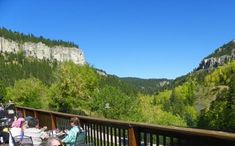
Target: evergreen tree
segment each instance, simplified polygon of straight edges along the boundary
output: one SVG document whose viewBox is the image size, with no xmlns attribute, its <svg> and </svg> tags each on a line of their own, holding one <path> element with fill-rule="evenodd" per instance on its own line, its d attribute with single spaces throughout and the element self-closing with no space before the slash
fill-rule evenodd
<svg viewBox="0 0 235 146">
<path fill-rule="evenodd" d="M 28 34 L 28 35 L 10 30 L 3 27 L 4 28 L 0 28 L 0 37 L 4 37 L 4 38 L 8 39 L 21 43 L 21 44 L 25 42 L 30 42 L 37 43 L 41 42 L 45 44 L 50 47 L 57 46 L 71 47 L 75 47 L 79 48 L 80 47 L 72 42 L 67 42 L 60 40 L 52 40 L 41 37 L 43 36 L 37 37 L 32 34 Z"/>
<path fill-rule="evenodd" d="M 227 97 L 227 102 L 225 112 L 224 116 L 225 115 L 226 115 L 225 117 L 225 121 L 228 123 L 225 125 L 227 130 L 234 132 L 235 132 L 235 74 L 233 74 L 231 78 L 230 84 L 229 85 L 229 89 Z"/>
</svg>

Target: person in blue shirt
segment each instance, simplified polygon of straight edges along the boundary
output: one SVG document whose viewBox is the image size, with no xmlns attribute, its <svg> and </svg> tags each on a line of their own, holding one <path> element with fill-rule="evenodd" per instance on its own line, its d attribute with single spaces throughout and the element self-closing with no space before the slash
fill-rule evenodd
<svg viewBox="0 0 235 146">
<path fill-rule="evenodd" d="M 76 140 L 77 133 L 81 131 L 79 130 L 82 128 L 78 127 L 80 122 L 78 118 L 76 117 L 74 117 L 70 119 L 70 123 L 72 127 L 70 130 L 65 130 L 66 135 L 67 134 L 65 138 L 61 140 L 63 141 L 62 142 L 66 144 L 67 145 L 69 145 L 69 143 L 74 143 Z"/>
</svg>

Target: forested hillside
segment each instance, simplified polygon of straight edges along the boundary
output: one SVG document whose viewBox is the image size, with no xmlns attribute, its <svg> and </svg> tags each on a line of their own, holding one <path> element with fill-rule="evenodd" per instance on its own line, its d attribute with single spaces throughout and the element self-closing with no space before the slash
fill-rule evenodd
<svg viewBox="0 0 235 146">
<path fill-rule="evenodd" d="M 5 96 L 6 92 L 5 88 L 9 86 L 13 86 L 15 82 L 15 81 L 23 79 L 32 78 L 30 77 L 37 78 L 42 82 L 47 85 L 50 85 L 54 80 L 53 75 L 53 71 L 57 68 L 57 64 L 58 65 L 56 61 L 43 60 L 39 60 L 32 58 L 26 58 L 23 53 L 24 52 L 18 52 L 17 54 L 9 53 L 1 53 L 0 56 L 0 96 L 1 98 Z"/>
<path fill-rule="evenodd" d="M 88 65 L 77 65 L 71 62 L 59 63 L 55 60 L 52 61 L 26 57 L 23 52 L 18 52 L 17 54 L 9 53 L 0 53 L 0 94 L 1 100 L 6 101 L 11 100 L 15 102 L 19 105 L 41 108 L 51 109 L 57 111 L 85 114 L 91 114 L 92 108 L 95 114 L 99 114 L 91 106 L 92 105 L 91 101 L 100 98 L 94 93 L 107 94 L 102 91 L 103 89 L 114 90 L 121 94 L 133 97 L 137 96 L 137 92 L 131 87 L 114 76 L 103 76 L 98 74 L 96 70 Z M 109 95 L 102 95 L 106 98 L 112 98 L 113 93 Z M 45 101 L 52 101 L 49 102 L 45 104 Z M 79 109 L 76 108 L 78 103 Z M 101 111 L 104 112 L 102 107 Z M 122 100 L 121 96 L 119 100 Z M 108 102 L 107 100 L 102 102 Z M 99 110 L 96 106 L 96 110 Z"/>
<path fill-rule="evenodd" d="M 169 112 L 161 110 L 152 111 L 150 102 L 147 96 L 146 97 L 138 92 L 135 88 L 120 80 L 117 76 L 109 75 L 102 75 L 95 69 L 87 65 L 79 65 L 69 62 L 59 63 L 55 61 L 43 60 L 39 60 L 35 58 L 25 56 L 23 52 L 18 52 L 17 54 L 9 53 L 1 53 L 0 89 L 1 101 L 6 103 L 10 100 L 16 103 L 17 105 L 63 112 L 70 113 L 74 113 L 99 117 L 145 122 L 160 123 L 158 124 L 171 125 L 186 126 L 186 124 L 179 116 L 175 116 Z M 157 122 L 153 122 L 148 118 L 154 118 L 147 116 L 153 112 L 157 112 L 159 116 Z M 149 113 L 145 111 L 149 109 Z"/>
<path fill-rule="evenodd" d="M 87 64 L 83 65 L 79 65 L 72 62 L 57 62 L 54 60 L 40 60 L 30 57 L 26 57 L 23 51 L 20 51 L 15 54 L 1 52 L 0 57 L 0 97 L 2 102 L 7 102 L 10 100 L 16 103 L 17 105 L 43 109 L 91 116 L 149 123 L 165 125 L 170 125 L 188 127 L 194 127 L 235 132 L 235 61 L 230 60 L 210 69 L 206 68 L 195 70 L 183 76 L 177 78 L 173 81 L 165 80 L 142 80 L 130 78 L 121 79 L 117 76 L 105 74 Z M 234 43 L 230 43 L 224 48 L 234 48 Z M 9 32 L 9 35 L 15 35 L 14 32 Z M 139 90 L 144 87 L 145 90 Z"/>
<path fill-rule="evenodd" d="M 172 80 L 166 79 L 144 79 L 129 77 L 124 77 L 119 79 L 121 79 L 121 80 L 125 82 L 131 86 L 133 86 L 135 89 L 144 94 L 154 94 L 165 89 L 167 86 L 168 85 L 172 82 Z"/>
</svg>

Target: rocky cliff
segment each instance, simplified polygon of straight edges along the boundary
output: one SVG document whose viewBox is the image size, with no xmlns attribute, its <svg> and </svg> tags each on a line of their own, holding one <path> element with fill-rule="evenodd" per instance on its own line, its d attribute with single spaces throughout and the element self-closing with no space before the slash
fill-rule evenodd
<svg viewBox="0 0 235 146">
<path fill-rule="evenodd" d="M 82 65 L 85 64 L 85 60 L 84 55 L 81 49 L 79 48 L 74 47 L 70 47 L 58 46 L 50 47 L 45 44 L 41 42 L 37 43 L 27 42 L 21 43 L 8 39 L 3 38 L 5 37 L 0 37 L 0 51 L 3 52 L 11 52 L 16 53 L 21 50 L 24 51 L 25 55 L 28 56 L 34 57 L 40 59 L 47 59 L 51 60 L 56 59 L 56 60 L 61 62 L 66 61 L 73 61 L 74 63 Z"/>
<path fill-rule="evenodd" d="M 228 62 L 234 60 L 235 60 L 235 40 L 234 40 L 230 42 L 229 43 L 224 45 L 216 50 L 214 50 L 216 51 L 204 59 L 202 61 L 199 65 L 199 68 L 198 66 L 197 70 L 204 69 L 210 69 L 217 68 L 219 66 L 223 65 Z"/>
</svg>

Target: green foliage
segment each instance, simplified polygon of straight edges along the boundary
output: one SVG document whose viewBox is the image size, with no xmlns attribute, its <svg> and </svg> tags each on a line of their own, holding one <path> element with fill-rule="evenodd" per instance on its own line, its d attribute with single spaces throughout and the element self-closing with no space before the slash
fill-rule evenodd
<svg viewBox="0 0 235 146">
<path fill-rule="evenodd" d="M 154 97 L 152 96 L 148 96 L 140 95 L 138 99 L 138 108 L 137 112 L 139 117 L 134 120 L 140 122 L 159 124 L 162 125 L 181 126 L 185 127 L 187 125 L 184 119 L 183 119 L 178 115 L 173 115 L 172 113 L 162 110 L 161 105 L 158 104 L 156 105 L 151 104 L 151 101 L 152 103 Z"/>
<path fill-rule="evenodd" d="M 2 101 L 6 94 L 6 88 L 3 82 L 3 81 L 0 80 L 0 101 Z"/>
<path fill-rule="evenodd" d="M 234 101 L 233 85 L 235 86 L 235 82 L 232 82 L 233 80 L 231 75 L 234 75 L 235 71 L 235 60 L 218 68 L 211 72 L 201 71 L 197 71 L 177 79 L 171 84 L 172 91 L 168 90 L 168 96 L 165 91 L 158 93 L 153 101 L 154 105 L 161 107 L 165 111 L 169 112 L 184 119 L 187 123 L 188 126 L 193 127 L 197 126 L 200 128 L 206 128 L 219 130 L 234 131 L 235 116 Z M 201 110 L 201 106 L 202 102 L 207 109 L 202 110 L 199 117 L 196 108 Z M 167 96 L 159 96 L 163 94 Z"/>
<path fill-rule="evenodd" d="M 175 115 L 179 115 L 181 117 L 186 121 L 187 121 L 187 125 L 191 126 L 196 126 L 197 114 L 196 110 L 194 106 L 195 98 L 195 82 L 191 80 L 185 83 L 184 84 L 173 89 L 169 99 L 165 102 L 163 102 L 163 109 L 166 111 L 170 112 Z"/>
<path fill-rule="evenodd" d="M 157 92 L 164 90 L 167 85 L 172 82 L 172 80 L 166 79 L 143 79 L 137 78 L 127 77 L 125 78 L 120 78 L 121 80 L 125 82 L 129 85 L 134 87 L 137 90 L 143 94 L 148 94 L 152 95 L 156 93 Z"/>
<path fill-rule="evenodd" d="M 9 87 L 6 89 L 7 91 L 6 97 L 4 99 L 5 101 L 9 101 L 10 100 L 16 103 L 17 103 L 17 105 L 29 107 L 46 109 L 48 106 L 47 100 L 48 98 L 47 92 L 48 94 L 48 88 L 39 80 L 35 78 L 30 78 L 28 79 L 23 79 L 15 82 L 14 86 L 13 87 Z"/>
<path fill-rule="evenodd" d="M 55 73 L 56 80 L 55 84 L 51 87 L 51 93 L 52 101 L 50 104 L 51 109 L 58 111 L 70 113 L 77 113 L 84 114 L 88 112 L 89 108 L 89 101 L 93 95 L 93 91 L 97 88 L 98 84 L 99 78 L 97 74 L 94 69 L 90 68 L 88 65 L 80 66 L 77 65 L 72 62 L 66 62 L 62 64 L 61 64 L 58 69 Z"/>
<path fill-rule="evenodd" d="M 57 66 L 57 62 L 55 61 L 43 60 L 39 60 L 25 57 L 23 53 L 21 52 L 16 53 L 18 54 L 8 53 L 0 54 L 0 79 L 4 85 L 5 87 L 13 85 L 16 80 L 30 78 L 30 77 L 34 77 L 39 79 L 44 83 L 48 84 L 48 85 L 52 83 L 54 79 L 52 75 L 53 69 L 54 71 Z"/>
<path fill-rule="evenodd" d="M 162 79 L 158 80 L 151 79 L 147 80 L 143 80 L 134 78 L 121 78 L 111 75 L 99 75 L 96 70 L 88 65 L 79 66 L 71 62 L 66 62 L 58 65 L 56 61 L 42 60 L 38 60 L 31 57 L 26 58 L 22 50 L 16 54 L 10 53 L 0 54 L 0 98 L 6 101 L 11 100 L 19 105 L 53 110 L 63 112 L 81 114 L 110 118 L 166 125 L 184 126 L 215 129 L 235 132 L 235 61 L 224 65 L 214 70 L 203 70 L 195 71 L 175 79 L 174 81 Z M 68 47 L 79 47 L 71 43 L 60 41 L 52 41 L 42 37 L 38 38 L 32 35 L 25 35 L 2 28 L 0 31 L 0 36 L 20 43 L 29 42 L 42 42 L 49 46 L 53 46 L 60 45 Z M 215 52 L 211 57 L 216 57 L 230 53 L 234 47 L 235 43 L 231 42 Z M 161 82 L 169 81 L 171 84 L 162 86 Z M 198 119 L 199 110 L 205 107 L 207 107 L 201 111 Z"/>
<path fill-rule="evenodd" d="M 113 87 L 117 88 L 118 89 L 124 93 L 129 96 L 137 96 L 138 90 L 132 86 L 131 86 L 121 79 L 116 76 L 112 75 L 109 75 L 101 77 L 101 79 L 99 83 L 99 88 L 103 88 L 107 86 L 107 85 Z"/>
<path fill-rule="evenodd" d="M 197 126 L 198 118 L 198 113 L 195 108 L 195 106 L 186 105 L 183 110 L 185 111 L 181 111 L 184 113 L 180 115 L 182 116 L 181 117 L 186 121 L 188 126 L 191 127 L 195 127 Z"/>
<path fill-rule="evenodd" d="M 124 119 L 129 116 L 131 115 L 135 106 L 135 99 L 129 96 L 128 96 L 120 90 L 114 87 L 109 86 L 105 86 L 105 87 L 99 90 L 96 90 L 95 94 L 95 98 L 93 98 L 92 105 L 92 112 L 96 111 L 97 112 L 107 118 L 118 119 Z"/>
<path fill-rule="evenodd" d="M 225 127 L 225 123 L 224 118 L 225 120 L 224 110 L 226 106 L 226 102 L 225 93 L 221 93 L 223 94 L 218 95 L 215 101 L 212 102 L 210 107 L 207 111 L 206 109 L 202 110 L 199 119 L 199 124 L 198 126 L 202 128 L 217 129 L 221 129 L 225 130 L 224 127 Z"/>
<path fill-rule="evenodd" d="M 233 74 L 231 78 L 230 84 L 229 85 L 229 89 L 227 97 L 227 101 L 226 108 L 224 110 L 225 114 L 223 115 L 227 115 L 225 117 L 226 124 L 225 125 L 227 130 L 235 132 L 235 74 Z"/>
<path fill-rule="evenodd" d="M 185 75 L 178 77 L 167 85 L 166 88 L 167 89 L 172 89 L 183 84 L 185 82 L 186 82 L 190 74 L 186 74 L 188 75 Z"/>
<path fill-rule="evenodd" d="M 25 35 L 25 34 L 12 31 L 5 28 L 0 28 L 0 37 L 5 37 L 3 38 L 9 39 L 15 41 L 19 43 L 30 42 L 37 43 L 41 42 L 45 44 L 50 47 L 58 46 L 71 47 L 76 47 L 78 48 L 79 46 L 71 42 L 67 42 L 60 40 L 52 40 L 43 38 L 42 36 L 38 37 L 37 37 L 32 34 Z"/>
<path fill-rule="evenodd" d="M 232 62 L 220 67 L 207 76 L 206 75 L 205 81 L 205 85 L 209 86 L 224 85 L 228 85 L 230 81 L 230 76 L 235 73 L 235 61 Z"/>
<path fill-rule="evenodd" d="M 228 85 L 229 88 L 224 88 L 221 93 L 220 91 L 217 95 L 215 99 L 211 104 L 209 108 L 207 109 L 202 110 L 200 115 L 199 122 L 199 127 L 212 129 L 219 130 L 231 131 L 234 132 L 235 130 L 235 99 L 235 73 L 234 75 L 235 67 L 235 62 L 231 62 L 231 63 L 221 67 L 216 70 L 211 74 L 206 77 L 206 81 L 207 85 L 213 86 L 214 85 L 219 85 L 223 84 Z"/>
</svg>

